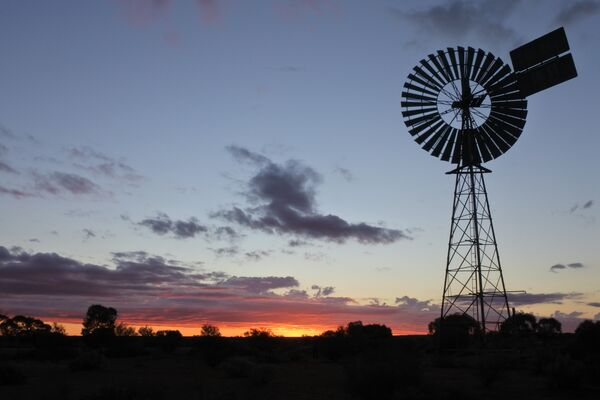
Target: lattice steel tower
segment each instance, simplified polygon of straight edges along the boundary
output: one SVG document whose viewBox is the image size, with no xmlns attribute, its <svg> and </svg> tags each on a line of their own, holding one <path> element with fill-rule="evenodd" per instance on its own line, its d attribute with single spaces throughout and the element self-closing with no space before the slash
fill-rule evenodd
<svg viewBox="0 0 600 400">
<path fill-rule="evenodd" d="M 571 54 L 563 55 L 569 48 L 564 29 L 560 28 L 510 52 L 515 72 L 499 58 L 480 49 L 457 47 L 438 51 L 420 62 L 409 75 L 402 94 L 402 115 L 410 133 L 418 144 L 432 155 L 455 164 L 456 168 L 447 173 L 455 175 L 455 189 L 441 310 L 442 321 L 449 314 L 459 313 L 471 315 L 479 324 L 482 331 L 495 330 L 510 314 L 509 302 L 503 276 L 485 182 L 484 175 L 491 172 L 481 164 L 495 159 L 511 148 L 523 131 L 527 110 L 526 97 L 577 76 Z"/>
</svg>

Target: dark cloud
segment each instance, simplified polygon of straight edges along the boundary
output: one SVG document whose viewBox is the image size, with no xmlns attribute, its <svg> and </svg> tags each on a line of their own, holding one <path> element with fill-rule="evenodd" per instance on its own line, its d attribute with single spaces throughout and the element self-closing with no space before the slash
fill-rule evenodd
<svg viewBox="0 0 600 400">
<path fill-rule="evenodd" d="M 245 148 L 238 146 L 234 145 L 230 145 L 225 148 L 238 162 L 254 164 L 259 165 L 266 165 L 272 162 L 266 157 L 262 155 L 252 152 Z"/>
<path fill-rule="evenodd" d="M 288 324 L 293 321 L 307 327 L 334 327 L 357 319 L 367 323 L 385 323 L 399 333 L 424 333 L 429 322 L 439 316 L 439 305 L 407 296 L 398 296 L 393 306 L 379 299 L 371 304 L 361 304 L 352 298 L 331 296 L 334 287 L 314 285 L 313 290 L 320 296 L 309 296 L 306 290 L 299 288 L 299 282 L 292 276 L 234 276 L 221 272 L 203 270 L 139 251 L 113 253 L 113 265 L 107 266 L 86 263 L 54 253 L 30 253 L 18 248 L 0 247 L 0 290 L 3 310 L 12 314 L 34 315 L 44 319 L 56 319 L 75 323 L 80 322 L 87 306 L 98 302 L 116 307 L 122 320 L 132 324 L 183 326 L 197 326 L 208 321 L 220 325 L 238 325 L 246 327 L 259 321 L 271 324 Z M 563 300 L 579 298 L 580 294 L 553 293 L 529 295 L 512 294 L 509 300 L 515 304 L 558 303 Z M 582 313 L 561 313 L 557 311 L 554 316 L 569 327 L 575 327 Z"/>
<path fill-rule="evenodd" d="M 215 249 L 209 248 L 209 250 L 213 251 L 216 256 L 219 257 L 231 257 L 235 256 L 240 253 L 239 252 L 239 248 L 236 246 L 231 246 L 227 247 L 217 248 Z"/>
<path fill-rule="evenodd" d="M 34 243 L 40 243 L 40 240 L 36 238 L 31 238 L 30 237 L 29 242 Z"/>
<path fill-rule="evenodd" d="M 325 297 L 332 295 L 335 291 L 335 288 L 332 286 L 328 286 L 322 287 L 318 285 L 313 285 L 312 284 L 311 289 L 316 292 L 314 294 L 314 298 L 318 298 Z"/>
<path fill-rule="evenodd" d="M 44 173 L 40 173 L 34 170 L 33 175 L 35 188 L 38 192 L 47 193 L 54 195 L 59 195 L 65 193 L 69 193 L 75 195 L 96 194 L 100 193 L 100 188 L 94 183 L 87 178 L 76 174 L 60 172 Z"/>
<path fill-rule="evenodd" d="M 14 174 L 18 174 L 18 171 L 13 168 L 4 162 L 0 161 L 0 171 L 2 172 Z"/>
<path fill-rule="evenodd" d="M 379 227 L 363 223 L 351 223 L 335 215 L 318 213 L 315 199 L 316 187 L 322 180 L 317 172 L 297 161 L 291 160 L 284 164 L 273 163 L 265 157 L 236 146 L 231 146 L 227 148 L 237 160 L 253 163 L 259 168 L 255 175 L 248 181 L 244 194 L 252 206 L 245 209 L 235 207 L 215 213 L 211 216 L 255 230 L 259 230 L 271 234 L 287 234 L 342 243 L 349 239 L 355 239 L 361 243 L 372 244 L 378 243 L 385 244 L 409 238 L 403 231 Z"/>
<path fill-rule="evenodd" d="M 564 4 L 569 4 L 555 17 L 555 22 L 560 25 L 571 25 L 579 22 L 583 19 L 594 15 L 600 13 L 600 2 L 593 0 L 585 0 L 581 1 L 571 1 Z"/>
<path fill-rule="evenodd" d="M 0 185 L 0 195 L 6 195 L 14 197 L 19 199 L 29 197 L 36 197 L 36 195 L 32 193 L 27 192 L 17 189 L 13 189 L 4 187 Z"/>
<path fill-rule="evenodd" d="M 550 267 L 550 269 L 551 272 L 557 272 L 559 270 L 566 269 L 566 266 L 562 264 L 556 264 Z"/>
<path fill-rule="evenodd" d="M 593 200 L 590 200 L 588 201 L 582 205 L 581 209 L 586 209 L 591 208 L 593 204 Z"/>
<path fill-rule="evenodd" d="M 143 226 L 149 228 L 154 234 L 163 235 L 170 233 L 174 235 L 178 239 L 183 239 L 195 237 L 198 234 L 207 232 L 208 228 L 205 226 L 200 224 L 196 218 L 192 217 L 188 221 L 178 220 L 173 220 L 166 214 L 162 213 L 158 213 L 156 217 L 152 218 L 147 218 L 137 223 L 137 225 Z"/>
<path fill-rule="evenodd" d="M 521 1 L 517 0 L 505 0 L 501 1 L 493 0 L 480 1 L 452 0 L 426 9 L 409 11 L 404 8 L 392 8 L 391 13 L 403 22 L 411 24 L 418 28 L 421 35 L 436 36 L 454 42 L 461 42 L 468 38 L 478 38 L 492 44 L 511 42 L 516 43 L 517 35 L 513 29 L 505 25 L 507 17 Z"/>
<path fill-rule="evenodd" d="M 574 262 L 576 263 L 562 264 L 556 264 L 550 267 L 550 271 L 555 273 L 559 271 L 559 270 L 572 269 L 580 269 L 585 267 L 584 263 L 578 262 Z"/>
<path fill-rule="evenodd" d="M 87 240 L 96 237 L 96 234 L 90 229 L 85 228 L 82 230 L 84 235 L 84 240 Z"/>
<path fill-rule="evenodd" d="M 219 283 L 224 286 L 240 288 L 250 293 L 255 293 L 259 294 L 276 289 L 297 287 L 299 284 L 297 280 L 291 276 L 281 277 L 267 276 L 269 277 L 231 277 Z"/>
<path fill-rule="evenodd" d="M 600 308 L 600 302 L 589 302 L 591 303 L 587 303 L 587 305 L 594 307 L 596 307 Z"/>
<path fill-rule="evenodd" d="M 306 246 L 311 244 L 305 241 L 296 239 L 293 239 L 287 242 L 290 247 L 295 247 Z"/>
<path fill-rule="evenodd" d="M 516 306 L 528 305 L 535 304 L 546 304 L 550 303 L 555 304 L 561 304 L 564 300 L 577 299 L 583 295 L 580 293 L 561 293 L 557 292 L 558 293 L 510 293 L 506 296 L 508 296 L 509 304 Z"/>
</svg>

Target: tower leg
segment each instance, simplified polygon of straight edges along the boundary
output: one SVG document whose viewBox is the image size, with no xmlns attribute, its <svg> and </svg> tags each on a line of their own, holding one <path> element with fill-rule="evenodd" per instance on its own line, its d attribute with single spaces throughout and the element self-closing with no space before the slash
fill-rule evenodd
<svg viewBox="0 0 600 400">
<path fill-rule="evenodd" d="M 441 311 L 442 323 L 446 316 L 457 313 L 471 316 L 479 325 L 482 332 L 497 330 L 502 322 L 510 316 L 510 311 L 500 261 L 484 178 L 484 174 L 491 171 L 479 165 L 465 165 L 448 173 L 456 175 L 453 207 Z"/>
</svg>

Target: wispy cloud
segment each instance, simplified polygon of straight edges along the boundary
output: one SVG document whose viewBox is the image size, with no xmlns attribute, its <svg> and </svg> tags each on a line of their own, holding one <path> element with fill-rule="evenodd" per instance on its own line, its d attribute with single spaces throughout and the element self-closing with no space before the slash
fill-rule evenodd
<svg viewBox="0 0 600 400">
<path fill-rule="evenodd" d="M 464 0 L 452 0 L 440 4 L 417 10 L 406 10 L 406 6 L 401 7 L 394 7 L 390 9 L 391 14 L 403 23 L 410 24 L 417 28 L 421 37 L 434 37 L 446 39 L 461 43 L 469 37 L 478 38 L 492 44 L 511 42 L 516 43 L 517 37 L 515 30 L 506 25 L 507 18 L 521 2 L 520 0 L 505 0 L 501 1 L 495 0 L 476 1 Z"/>
<path fill-rule="evenodd" d="M 156 234 L 160 235 L 171 234 L 178 239 L 183 239 L 192 238 L 199 234 L 207 232 L 208 228 L 205 226 L 200 224 L 195 217 L 191 217 L 187 221 L 181 220 L 174 220 L 164 213 L 159 213 L 154 217 L 147 218 L 137 223 L 137 225 L 146 227 Z"/>
<path fill-rule="evenodd" d="M 400 230 L 383 228 L 365 223 L 351 223 L 334 214 L 322 214 L 317 211 L 316 188 L 322 181 L 321 175 L 311 168 L 298 161 L 290 160 L 283 164 L 276 163 L 264 156 L 237 146 L 229 146 L 227 149 L 237 161 L 248 163 L 255 167 L 256 172 L 245 185 L 244 194 L 250 204 L 247 208 L 234 207 L 213 213 L 212 216 L 251 229 L 271 234 L 292 235 L 312 239 L 318 239 L 342 243 L 351 238 L 366 244 L 386 244 L 410 237 Z"/>
<path fill-rule="evenodd" d="M 592 17 L 600 12 L 600 2 L 596 0 L 585 0 L 581 1 L 572 1 L 560 4 L 566 4 L 566 7 L 561 10 L 557 15 L 554 22 L 561 25 L 572 25 L 580 22 L 581 20 Z"/>
</svg>

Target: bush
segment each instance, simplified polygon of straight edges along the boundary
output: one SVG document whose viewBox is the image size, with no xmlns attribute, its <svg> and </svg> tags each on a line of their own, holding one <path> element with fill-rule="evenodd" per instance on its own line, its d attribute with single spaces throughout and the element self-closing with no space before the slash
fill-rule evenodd
<svg viewBox="0 0 600 400">
<path fill-rule="evenodd" d="M 87 351 L 83 352 L 76 358 L 69 363 L 69 368 L 72 372 L 87 371 L 96 370 L 101 368 L 106 365 L 106 359 L 100 352 L 96 351 Z"/>
<path fill-rule="evenodd" d="M 11 365 L 6 364 L 4 365 L 0 365 L 0 386 L 9 385 L 20 385 L 25 383 L 27 379 L 23 373 L 18 369 Z"/>
</svg>

